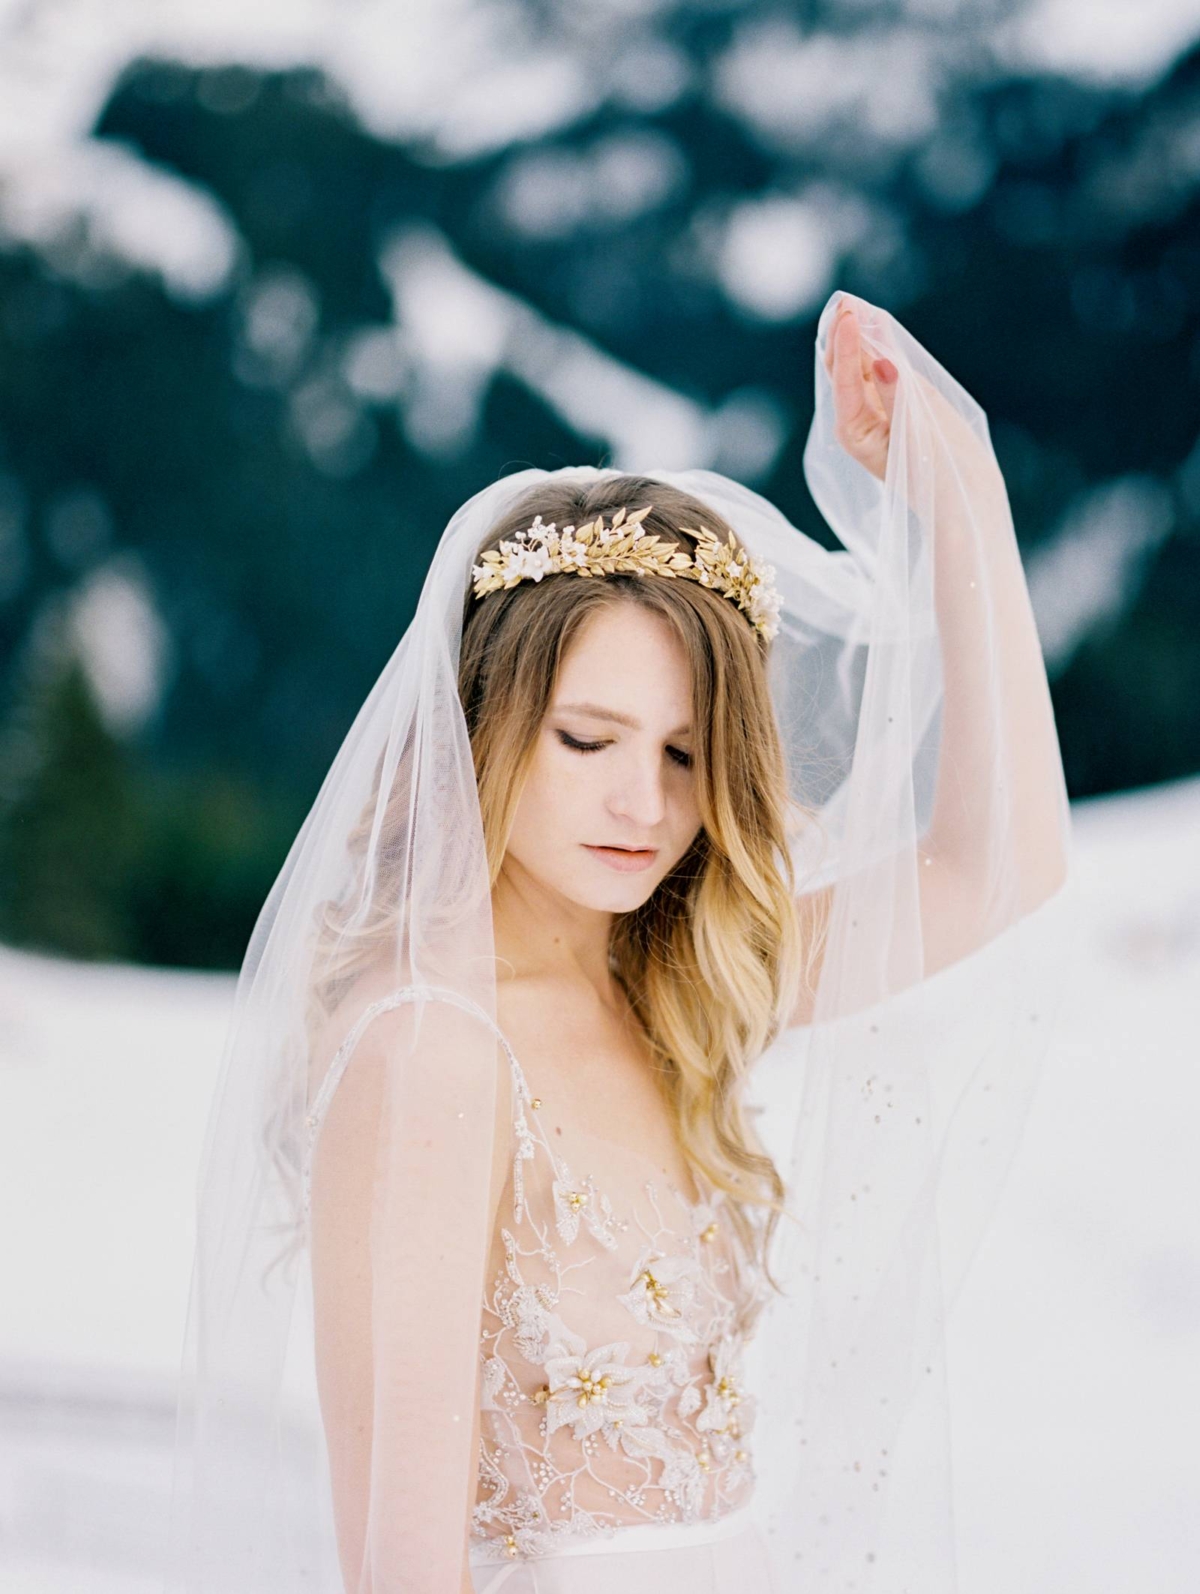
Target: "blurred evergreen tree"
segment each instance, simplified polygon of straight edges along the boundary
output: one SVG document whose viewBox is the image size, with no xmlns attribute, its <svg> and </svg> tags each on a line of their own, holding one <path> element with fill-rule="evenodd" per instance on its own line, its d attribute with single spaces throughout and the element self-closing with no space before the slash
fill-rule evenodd
<svg viewBox="0 0 1200 1594">
<path fill-rule="evenodd" d="M 225 969 L 239 966 L 266 890 L 280 867 L 304 815 L 292 792 L 277 796 L 269 786 L 217 768 L 150 772 L 141 791 L 145 820 L 140 834 L 137 863 L 130 880 L 129 912 L 140 960 L 154 965 Z"/>
<path fill-rule="evenodd" d="M 1200 191 L 1188 142 L 1200 111 L 1200 48 L 1144 92 L 997 72 L 984 50 L 963 49 L 939 82 L 938 129 L 912 148 L 871 145 L 849 115 L 810 135 L 763 132 L 713 90 L 740 9 L 668 3 L 642 21 L 688 66 L 690 87 L 658 109 L 603 94 L 569 124 L 473 157 L 373 137 L 321 73 L 132 62 L 100 114 L 95 131 L 204 188 L 236 229 L 240 253 L 229 287 L 203 303 L 184 303 L 110 255 L 83 222 L 42 251 L 0 242 L 0 718 L 16 713 L 23 691 L 16 662 L 49 602 L 108 549 L 77 550 L 45 534 L 49 509 L 64 489 L 96 491 L 110 514 L 112 548 L 138 551 L 177 658 L 160 712 L 109 757 L 137 787 L 136 841 L 123 841 L 121 780 L 82 782 L 71 800 L 114 815 L 117 846 L 131 845 L 123 893 L 97 860 L 82 871 L 78 904 L 31 904 L 75 877 L 29 858 L 3 891 L 10 940 L 27 913 L 78 919 L 75 937 L 118 956 L 234 967 L 265 891 L 357 707 L 408 623 L 432 548 L 451 512 L 475 489 L 526 464 L 607 463 L 603 440 L 579 435 L 547 400 L 500 362 L 462 401 L 468 423 L 437 446 L 419 427 L 412 369 L 363 391 L 347 375 L 363 340 L 406 335 L 380 256 L 399 228 L 440 236 L 469 272 L 708 412 L 747 390 L 781 416 L 784 443 L 753 484 L 814 535 L 826 537 L 802 478 L 801 445 L 810 420 L 813 306 L 772 320 L 734 302 L 711 268 L 721 229 L 734 207 L 825 182 L 865 206 L 866 230 L 832 243 L 834 281 L 892 308 L 987 409 L 1026 557 L 1033 556 L 1087 490 L 1137 471 L 1168 490 L 1175 522 L 1116 621 L 1086 636 L 1052 683 L 1070 790 L 1076 797 L 1200 770 L 1200 489 Z M 656 202 L 624 212 L 596 174 L 619 139 L 666 157 L 675 177 Z M 583 210 L 539 231 L 512 224 L 511 197 L 541 172 L 588 176 Z M 12 857 L 68 806 L 66 766 L 44 822 L 28 788 L 0 840 Z M 585 49 L 583 13 L 557 0 L 524 0 L 565 49 Z M 813 0 L 804 27 L 837 30 L 903 20 L 898 0 L 855 22 L 842 7 Z M 100 758 L 103 729 L 68 744 L 60 706 L 54 735 L 72 759 Z M 980 37 L 1013 0 L 978 7 Z"/>
<path fill-rule="evenodd" d="M 0 938 L 10 944 L 83 958 L 133 958 L 138 950 L 129 907 L 130 889 L 144 832 L 137 774 L 124 747 L 108 732 L 79 654 L 64 640 L 66 627 L 59 625 L 40 648 L 28 671 L 26 695 L 12 715 L 0 760 Z"/>
</svg>

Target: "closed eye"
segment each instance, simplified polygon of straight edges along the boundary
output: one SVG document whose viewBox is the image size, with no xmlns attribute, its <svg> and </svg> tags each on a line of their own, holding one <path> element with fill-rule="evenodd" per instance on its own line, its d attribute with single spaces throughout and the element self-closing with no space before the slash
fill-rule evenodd
<svg viewBox="0 0 1200 1594">
<path fill-rule="evenodd" d="M 573 750 L 585 753 L 598 751 L 606 744 L 602 741 L 594 742 L 585 742 L 579 741 L 560 729 L 557 733 L 562 743 Z"/>
<path fill-rule="evenodd" d="M 581 753 L 591 753 L 601 750 L 608 744 L 604 741 L 585 742 L 577 740 L 564 730 L 558 730 L 557 733 L 563 745 Z M 692 755 L 680 749 L 668 747 L 667 752 L 674 762 L 684 768 L 690 768 L 692 763 Z"/>
</svg>

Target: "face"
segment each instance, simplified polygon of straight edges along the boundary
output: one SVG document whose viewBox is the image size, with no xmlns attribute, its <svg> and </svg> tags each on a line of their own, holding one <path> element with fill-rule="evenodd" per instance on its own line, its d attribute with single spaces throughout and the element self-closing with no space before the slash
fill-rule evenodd
<svg viewBox="0 0 1200 1594">
<path fill-rule="evenodd" d="M 613 912 L 626 912 L 642 904 L 685 854 L 700 829 L 695 775 L 691 765 L 693 738 L 690 676 L 684 649 L 666 620 L 633 602 L 605 606 L 587 621 L 565 655 L 535 747 L 529 775 L 520 800 L 506 858 L 543 887 L 577 905 Z"/>
</svg>

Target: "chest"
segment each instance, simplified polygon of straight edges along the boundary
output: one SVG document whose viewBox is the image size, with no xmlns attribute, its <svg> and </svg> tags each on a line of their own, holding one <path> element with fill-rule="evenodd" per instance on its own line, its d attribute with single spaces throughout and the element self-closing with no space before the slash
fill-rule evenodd
<svg viewBox="0 0 1200 1594">
<path fill-rule="evenodd" d="M 555 1153 L 574 1166 L 587 1167 L 604 1184 L 606 1172 L 622 1184 L 645 1177 L 673 1185 L 691 1200 L 698 1192 L 676 1135 L 670 1108 L 648 1045 L 615 1027 L 584 1023 L 568 1014 L 549 1012 L 535 1019 L 521 1003 L 506 1004 L 498 1000 L 498 1020 L 520 1066 L 533 1102 L 539 1129 Z"/>
</svg>

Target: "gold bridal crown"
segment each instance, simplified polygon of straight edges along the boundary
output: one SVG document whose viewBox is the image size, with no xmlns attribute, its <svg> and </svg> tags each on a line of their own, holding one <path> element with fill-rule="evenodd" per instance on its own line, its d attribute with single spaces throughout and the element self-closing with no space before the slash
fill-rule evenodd
<svg viewBox="0 0 1200 1594">
<path fill-rule="evenodd" d="M 654 505 L 647 505 L 627 515 L 624 506 L 614 513 L 611 526 L 605 527 L 603 513 L 579 528 L 569 524 L 560 532 L 554 522 L 544 526 L 539 513 L 530 526 L 481 556 L 482 563 L 473 566 L 474 596 L 478 599 L 496 589 L 512 587 L 525 578 L 539 581 L 549 573 L 574 573 L 586 577 L 624 572 L 695 580 L 735 602 L 767 641 L 776 636 L 781 599 L 773 584 L 774 567 L 756 562 L 731 531 L 728 543 L 722 543 L 708 527 L 680 528 L 698 540 L 694 556 L 642 528 L 641 522 Z"/>
</svg>

